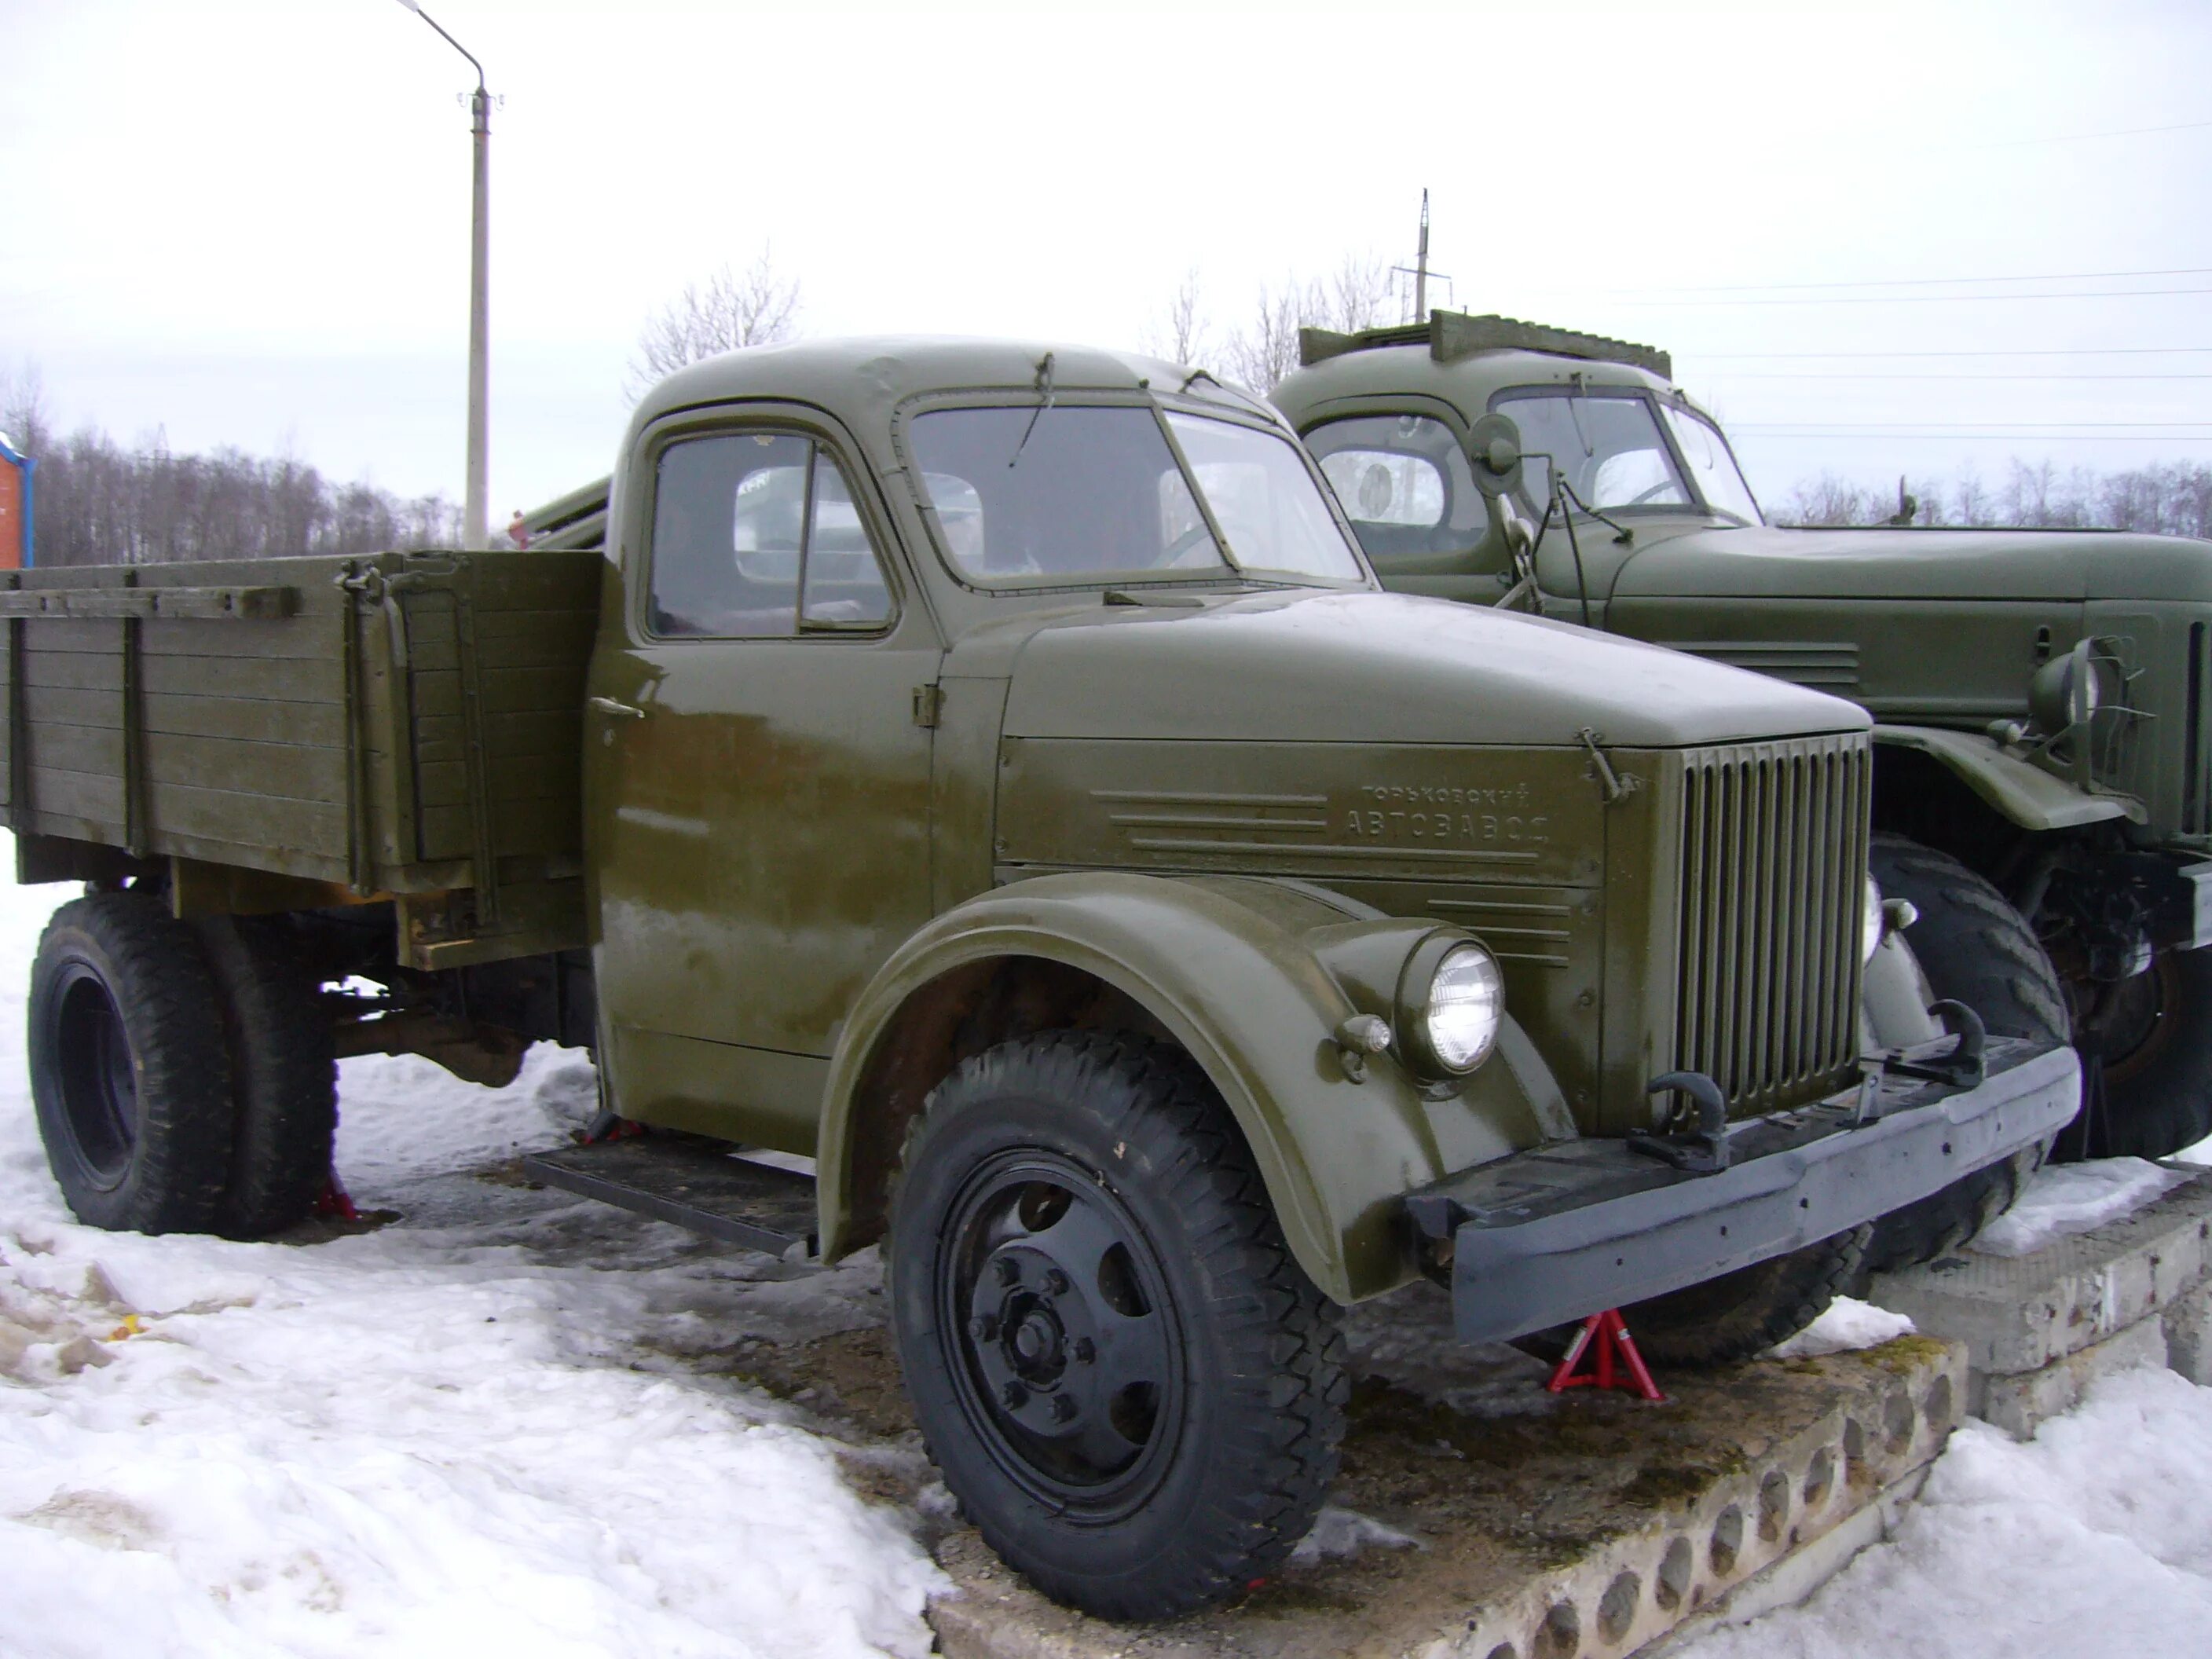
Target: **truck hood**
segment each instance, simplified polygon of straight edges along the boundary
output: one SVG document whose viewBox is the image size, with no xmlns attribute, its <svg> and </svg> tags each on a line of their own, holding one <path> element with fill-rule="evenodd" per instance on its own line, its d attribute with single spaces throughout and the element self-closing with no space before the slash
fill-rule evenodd
<svg viewBox="0 0 2212 1659">
<path fill-rule="evenodd" d="M 1613 746 L 1669 747 L 1868 728 L 1865 712 L 1829 696 L 1656 647 L 1527 616 L 1403 594 L 1306 591 L 1210 598 L 1194 607 L 1104 606 L 1040 615 L 1018 641 L 996 628 L 974 654 L 956 649 L 947 674 L 986 672 L 983 659 L 1012 659 L 1004 732 L 1016 738 L 1291 740 L 1377 744 L 1573 745 L 1589 727 Z"/>
<path fill-rule="evenodd" d="M 2007 599 L 2055 601 L 2165 599 L 2212 600 L 2212 543 L 2177 538 L 2081 530 L 1789 529 L 1767 526 L 1710 526 L 1672 535 L 1638 526 L 1639 546 L 1620 568 L 1613 592 L 1615 597 L 1832 598 L 1876 599 Z"/>
</svg>

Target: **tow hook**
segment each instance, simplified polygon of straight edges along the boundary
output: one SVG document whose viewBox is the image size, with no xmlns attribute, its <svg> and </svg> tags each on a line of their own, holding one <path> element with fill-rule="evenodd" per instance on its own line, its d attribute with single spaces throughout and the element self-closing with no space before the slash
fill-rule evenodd
<svg viewBox="0 0 2212 1659">
<path fill-rule="evenodd" d="M 1681 1134 L 1663 1135 L 1632 1131 L 1626 1139 L 1631 1151 L 1656 1158 L 1686 1172 L 1698 1175 L 1719 1174 L 1729 1165 L 1725 1100 L 1717 1082 L 1703 1073 L 1679 1071 L 1662 1074 L 1648 1084 L 1647 1094 L 1656 1096 L 1677 1090 L 1688 1097 L 1697 1107 L 1697 1127 Z"/>
<path fill-rule="evenodd" d="M 1942 1018 L 1956 1038 L 1948 1054 L 1906 1059 L 1902 1053 L 1883 1056 L 1884 1068 L 1895 1074 L 1946 1084 L 1961 1089 L 1978 1088 L 1986 1079 L 1986 1029 L 1978 1012 L 1961 1002 L 1947 1000 L 1930 1004 L 1929 1012 Z"/>
</svg>

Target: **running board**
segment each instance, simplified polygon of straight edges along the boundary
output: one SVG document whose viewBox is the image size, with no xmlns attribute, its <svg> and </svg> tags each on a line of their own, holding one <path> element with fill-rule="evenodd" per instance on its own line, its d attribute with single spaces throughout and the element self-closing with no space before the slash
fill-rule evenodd
<svg viewBox="0 0 2212 1659">
<path fill-rule="evenodd" d="M 814 1255 L 817 1212 L 815 1180 L 805 1174 L 743 1160 L 725 1143 L 689 1135 L 649 1133 L 525 1156 L 521 1169 L 532 1180 L 713 1237 L 723 1242 L 777 1255 L 801 1242 Z"/>
</svg>

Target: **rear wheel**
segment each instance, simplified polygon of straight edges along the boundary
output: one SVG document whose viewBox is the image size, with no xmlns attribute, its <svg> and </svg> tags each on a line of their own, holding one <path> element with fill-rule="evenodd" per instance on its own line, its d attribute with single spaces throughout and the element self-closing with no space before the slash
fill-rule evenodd
<svg viewBox="0 0 2212 1659">
<path fill-rule="evenodd" d="M 233 1144 L 230 1073 L 215 983 L 193 932 L 149 895 L 125 892 L 91 896 L 63 906 L 47 925 L 34 959 L 28 1006 L 28 1055 L 35 1111 L 52 1172 L 71 1211 L 91 1226 L 152 1233 L 210 1230 L 220 1216 Z"/>
<path fill-rule="evenodd" d="M 2101 1066 L 2101 1078 L 2089 1081 L 2082 1120 L 2059 1136 L 2060 1156 L 2164 1158 L 2212 1135 L 2212 949 L 2160 951 L 2147 971 L 2111 986 L 2075 982 L 2079 1015 L 2075 1029 L 2086 1072 Z"/>
<path fill-rule="evenodd" d="M 1875 835 L 1870 849 L 1871 871 L 1886 897 L 1907 899 L 1919 913 L 1905 937 L 1936 996 L 1972 1007 L 1990 1032 L 2063 1045 L 2072 1041 L 2065 998 L 2047 955 L 2027 922 L 1993 885 L 1957 860 L 1898 835 Z M 1977 1170 L 1928 1197 L 1879 1218 L 1865 1256 L 1867 1272 L 1894 1271 L 1954 1252 L 2009 1207 L 2046 1150 L 2039 1146 Z"/>
<path fill-rule="evenodd" d="M 330 1024 L 319 1009 L 311 971 L 298 959 L 281 924 L 270 919 L 216 917 L 196 928 L 220 993 L 235 1104 L 233 1152 L 220 1229 L 233 1237 L 259 1237 L 291 1225 L 310 1215 L 329 1178 L 337 1115 L 334 1054 Z"/>
<path fill-rule="evenodd" d="M 1180 1053 L 1141 1039 L 1060 1032 L 1008 1043 L 965 1062 L 936 1089 L 910 1142 L 891 1220 L 892 1317 L 905 1376 L 931 1455 L 987 1543 L 1047 1594 L 1103 1618 L 1156 1620 L 1216 1603 L 1275 1570 L 1313 1522 L 1335 1468 L 1347 1389 L 1338 1316 L 1291 1257 L 1245 1143 L 1201 1073 Z"/>
</svg>

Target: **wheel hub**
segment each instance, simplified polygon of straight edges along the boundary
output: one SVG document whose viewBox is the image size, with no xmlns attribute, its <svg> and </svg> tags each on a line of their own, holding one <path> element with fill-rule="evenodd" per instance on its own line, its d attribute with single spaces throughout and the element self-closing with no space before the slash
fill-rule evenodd
<svg viewBox="0 0 2212 1659">
<path fill-rule="evenodd" d="M 984 1183 L 963 1208 L 962 1248 L 949 1255 L 951 1309 L 963 1336 L 969 1400 L 1003 1462 L 1019 1464 L 1027 1480 L 1073 1499 L 1118 1486 L 1159 1439 L 1160 1408 L 1180 1370 L 1160 1298 L 1162 1279 L 1149 1250 L 1112 1200 L 1095 1195 L 1095 1180 L 1054 1170 L 1048 1182 L 1034 1165 Z"/>
</svg>

